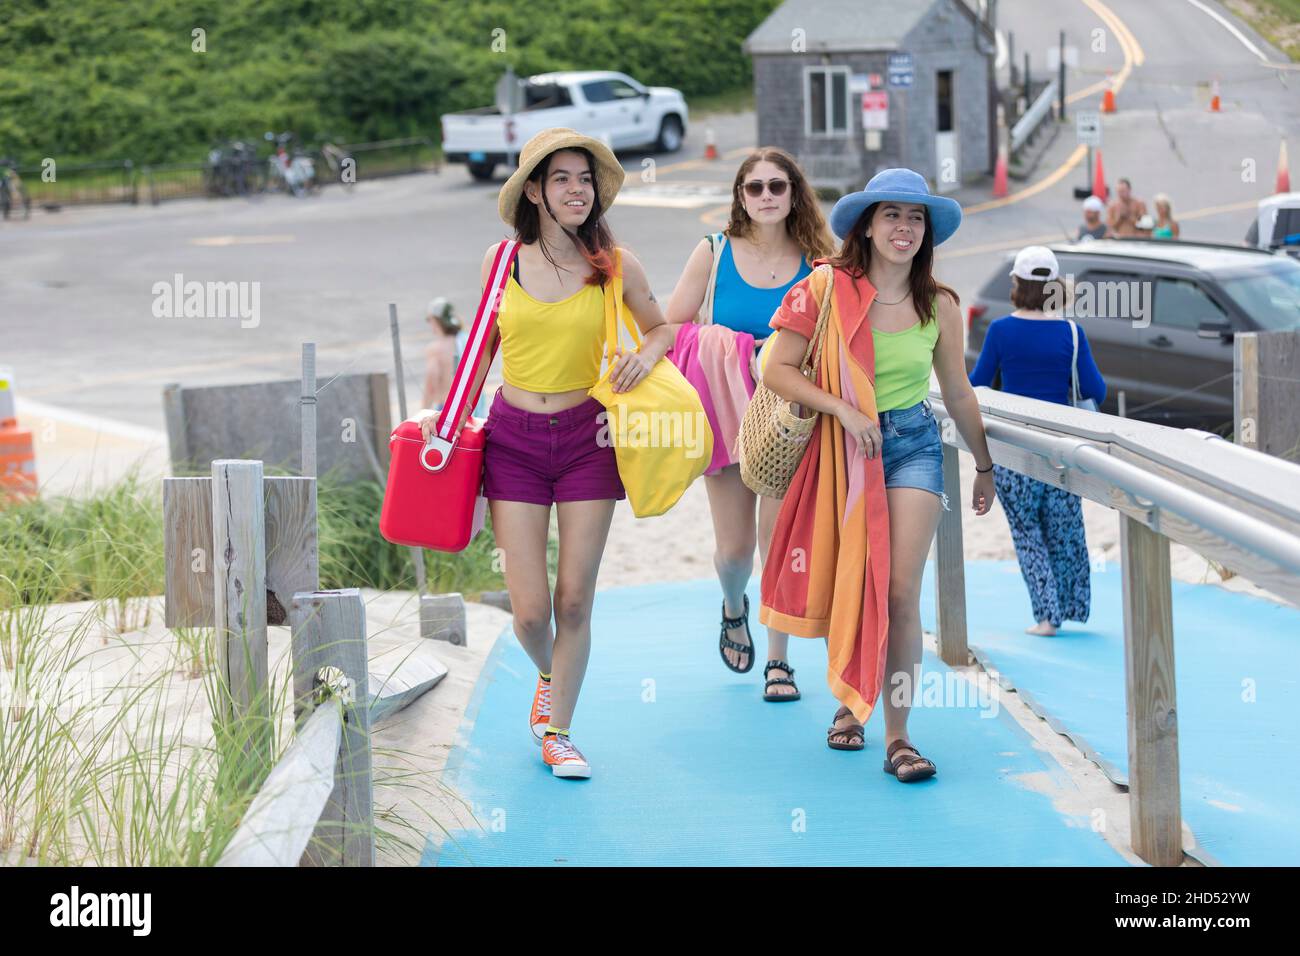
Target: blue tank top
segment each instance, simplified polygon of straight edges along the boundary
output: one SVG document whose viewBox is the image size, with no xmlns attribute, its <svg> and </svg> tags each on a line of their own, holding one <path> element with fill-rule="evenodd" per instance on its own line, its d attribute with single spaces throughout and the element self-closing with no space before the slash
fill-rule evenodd
<svg viewBox="0 0 1300 956">
<path fill-rule="evenodd" d="M 729 240 L 723 247 L 716 279 L 713 308 L 713 321 L 737 331 L 751 334 L 758 341 L 771 334 L 770 320 L 779 307 L 790 288 L 813 271 L 805 259 L 794 277 L 786 285 L 770 288 L 759 288 L 748 284 L 739 274 L 732 255 L 732 245 Z"/>
</svg>

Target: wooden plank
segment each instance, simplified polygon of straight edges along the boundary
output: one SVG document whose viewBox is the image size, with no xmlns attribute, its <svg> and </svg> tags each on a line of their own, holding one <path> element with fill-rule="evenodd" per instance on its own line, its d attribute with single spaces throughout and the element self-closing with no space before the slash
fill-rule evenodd
<svg viewBox="0 0 1300 956">
<path fill-rule="evenodd" d="M 373 373 L 369 376 L 370 382 L 371 408 L 371 420 L 375 454 L 385 475 L 390 464 L 389 441 L 393 428 L 387 373 Z"/>
<path fill-rule="evenodd" d="M 266 482 L 265 494 L 267 580 L 267 624 L 288 625 L 288 608 L 295 593 L 319 589 L 316 479 L 308 477 L 286 476 Z"/>
<path fill-rule="evenodd" d="M 261 461 L 221 459 L 213 461 L 211 486 L 213 542 L 214 614 L 219 671 L 229 697 L 230 717 L 249 720 L 246 753 L 269 752 L 271 710 L 268 688 L 268 650 L 266 626 L 266 595 L 265 512 Z"/>
<path fill-rule="evenodd" d="M 1258 449 L 1259 395 L 1258 334 L 1250 332 L 1239 332 L 1234 335 L 1234 375 L 1233 379 L 1234 413 L 1234 440 L 1237 444 L 1254 449 Z"/>
<path fill-rule="evenodd" d="M 324 668 L 338 668 L 351 684 L 351 695 L 344 705 L 344 728 L 336 765 L 334 785 L 311 841 L 301 860 L 303 866 L 373 866 L 375 861 L 369 704 L 370 700 L 364 606 L 358 588 L 295 593 L 291 604 L 292 656 L 295 716 L 300 717 L 311 705 L 316 679 Z"/>
<path fill-rule="evenodd" d="M 169 628 L 186 627 L 212 627 L 215 620 L 212 563 L 212 501 L 210 477 L 175 477 L 163 479 L 164 546 L 165 556 L 165 626 Z"/>
<path fill-rule="evenodd" d="M 330 700 L 313 711 L 267 778 L 246 812 L 237 831 L 216 865 L 221 867 L 262 866 L 291 867 L 298 865 L 334 786 L 336 763 L 343 727 L 343 704 L 337 700 Z"/>
<path fill-rule="evenodd" d="M 370 716 L 372 724 L 403 709 L 437 684 L 447 675 L 448 669 L 435 655 L 426 640 L 416 640 L 386 651 L 369 662 Z"/>
<path fill-rule="evenodd" d="M 946 443 L 943 447 L 943 486 L 949 490 L 950 511 L 942 511 L 936 537 L 935 570 L 935 593 L 938 647 L 941 659 L 949 665 L 963 666 L 969 663 L 964 566 L 959 451 Z"/>
<path fill-rule="evenodd" d="M 1128 726 L 1130 815 L 1132 848 L 1144 860 L 1155 866 L 1174 866 L 1182 863 L 1179 763 L 1169 545 L 1167 539 L 1130 518 L 1121 517 L 1122 585 L 1125 645 L 1125 678 Z"/>
<path fill-rule="evenodd" d="M 184 407 L 183 390 L 181 384 L 171 383 L 164 386 L 163 393 L 163 401 L 171 464 L 173 475 L 182 475 L 194 467 L 190 459 L 190 451 Z"/>
<path fill-rule="evenodd" d="M 1300 330 L 1259 333 L 1261 339 L 1258 362 L 1258 449 L 1268 455 L 1292 462 L 1300 461 L 1300 403 L 1296 400 L 1300 390 Z"/>
<path fill-rule="evenodd" d="M 212 548 L 212 498 L 210 477 L 164 478 L 165 623 L 167 627 L 214 627 Z M 276 605 L 286 610 L 295 592 L 318 589 L 318 545 L 315 479 L 292 476 L 263 477 L 265 508 L 265 551 L 267 559 L 267 624 L 288 624 L 287 617 L 277 613 Z"/>
</svg>

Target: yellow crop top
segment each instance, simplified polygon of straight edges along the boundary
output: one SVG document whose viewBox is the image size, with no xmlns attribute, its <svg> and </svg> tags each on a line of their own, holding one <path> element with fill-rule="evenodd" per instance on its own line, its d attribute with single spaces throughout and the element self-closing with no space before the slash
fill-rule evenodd
<svg viewBox="0 0 1300 956">
<path fill-rule="evenodd" d="M 505 287 L 497 322 L 503 359 L 503 378 L 508 384 L 528 391 L 550 393 L 589 388 L 598 382 L 606 334 L 604 291 L 600 285 L 589 285 L 559 302 L 536 300 L 519 285 L 512 272 Z"/>
</svg>

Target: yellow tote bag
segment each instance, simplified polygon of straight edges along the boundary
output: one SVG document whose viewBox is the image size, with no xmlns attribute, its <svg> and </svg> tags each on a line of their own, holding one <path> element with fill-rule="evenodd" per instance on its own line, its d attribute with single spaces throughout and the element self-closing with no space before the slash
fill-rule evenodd
<svg viewBox="0 0 1300 956">
<path fill-rule="evenodd" d="M 599 436 L 614 446 L 619 474 L 635 516 L 648 517 L 667 513 L 696 478 L 703 474 L 712 460 L 714 437 L 698 393 L 667 357 L 659 360 L 645 378 L 628 392 L 616 393 L 608 380 L 618 342 L 620 320 L 627 328 L 637 349 L 642 343 L 636 322 L 624 310 L 621 255 L 616 261 L 615 274 L 605 291 L 606 331 L 606 367 L 599 381 L 588 392 L 607 409 L 607 421 Z"/>
</svg>

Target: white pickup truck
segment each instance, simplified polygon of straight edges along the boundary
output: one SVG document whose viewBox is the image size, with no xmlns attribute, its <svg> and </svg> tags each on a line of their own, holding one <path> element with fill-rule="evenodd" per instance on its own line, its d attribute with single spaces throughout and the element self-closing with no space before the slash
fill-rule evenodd
<svg viewBox="0 0 1300 956">
<path fill-rule="evenodd" d="M 673 152 L 680 148 L 688 123 L 687 105 L 679 90 L 665 87 L 645 87 L 623 73 L 598 71 L 540 73 L 522 81 L 523 109 L 507 117 L 495 106 L 446 114 L 440 117 L 444 162 L 466 164 L 473 179 L 490 180 L 496 165 L 515 160 L 520 149 L 537 132 L 548 127 L 567 127 L 606 141 L 615 150 L 648 145 L 658 151 Z"/>
</svg>

